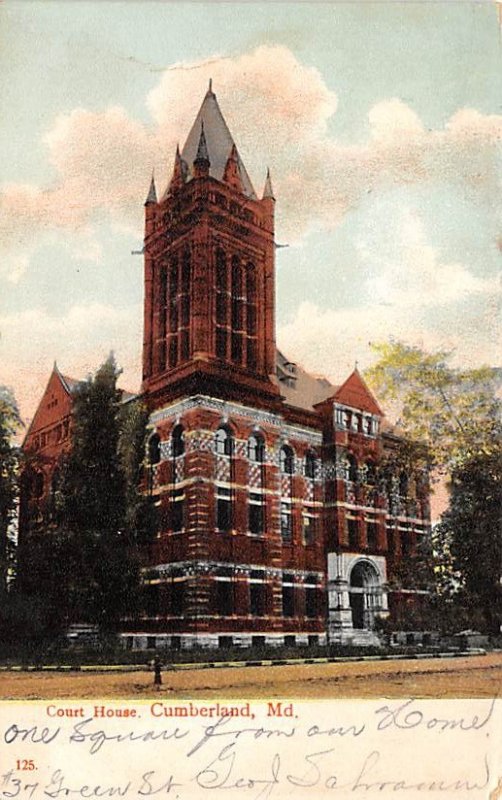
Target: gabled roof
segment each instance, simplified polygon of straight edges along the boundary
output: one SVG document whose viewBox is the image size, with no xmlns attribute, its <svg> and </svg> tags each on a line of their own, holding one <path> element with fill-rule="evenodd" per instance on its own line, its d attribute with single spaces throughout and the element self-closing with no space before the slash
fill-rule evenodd
<svg viewBox="0 0 502 800">
<path fill-rule="evenodd" d="M 340 386 L 331 399 L 341 404 L 368 412 L 383 417 L 383 413 L 374 397 L 356 368 L 344 383 Z"/>
<path fill-rule="evenodd" d="M 201 132 L 203 126 L 206 147 L 210 164 L 209 175 L 222 182 L 228 159 L 235 144 L 220 109 L 215 95 L 210 88 L 207 92 L 184 146 L 181 155 L 183 161 L 187 164 L 189 171 L 188 179 L 192 178 L 192 165 L 197 156 Z M 256 195 L 245 167 L 237 150 L 237 159 L 244 195 L 256 200 Z"/>
</svg>

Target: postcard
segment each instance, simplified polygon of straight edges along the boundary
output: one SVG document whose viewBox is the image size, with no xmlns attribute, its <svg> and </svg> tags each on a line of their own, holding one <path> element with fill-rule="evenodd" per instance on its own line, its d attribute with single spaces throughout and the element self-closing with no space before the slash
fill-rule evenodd
<svg viewBox="0 0 502 800">
<path fill-rule="evenodd" d="M 496 799 L 502 796 L 500 550 L 500 260 L 502 3 L 498 2 L 221 2 L 6 0 L 0 5 L 0 85 L 3 101 L 0 248 L 0 797 L 23 800 L 72 797 L 277 798 L 436 796 Z"/>
</svg>

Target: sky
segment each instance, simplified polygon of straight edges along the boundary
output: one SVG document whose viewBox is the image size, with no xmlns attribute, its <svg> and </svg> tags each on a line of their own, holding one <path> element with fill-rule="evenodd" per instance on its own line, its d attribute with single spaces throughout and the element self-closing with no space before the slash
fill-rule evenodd
<svg viewBox="0 0 502 800">
<path fill-rule="evenodd" d="M 448 348 L 456 365 L 501 364 L 500 268 L 502 255 L 502 34 L 495 2 L 204 3 L 76 1 L 4 2 L 0 8 L 0 382 L 12 386 L 26 422 L 33 414 L 55 360 L 64 374 L 79 378 L 96 369 L 112 348 L 123 371 L 122 386 L 139 390 L 142 329 L 143 268 L 141 255 L 144 206 L 153 168 L 160 193 L 170 177 L 177 141 L 182 147 L 211 79 L 218 101 L 258 195 L 270 166 L 276 201 L 276 240 L 289 246 L 277 250 L 277 340 L 290 359 L 337 382 L 344 380 L 357 362 L 362 370 L 374 359 L 370 343 L 394 338 L 428 349 Z"/>
</svg>

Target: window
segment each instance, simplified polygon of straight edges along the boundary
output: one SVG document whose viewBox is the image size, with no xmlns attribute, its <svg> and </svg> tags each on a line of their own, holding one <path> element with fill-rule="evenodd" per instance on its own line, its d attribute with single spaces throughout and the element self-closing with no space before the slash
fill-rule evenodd
<svg viewBox="0 0 502 800">
<path fill-rule="evenodd" d="M 160 438 L 158 434 L 154 433 L 150 438 L 148 444 L 148 456 L 150 464 L 153 465 L 160 463 L 161 457 Z"/>
<path fill-rule="evenodd" d="M 376 521 L 367 521 L 367 541 L 368 549 L 375 552 L 378 548 L 378 529 Z"/>
<path fill-rule="evenodd" d="M 265 446 L 263 438 L 259 435 L 252 435 L 248 441 L 248 458 L 250 462 L 257 463 L 263 463 L 264 460 Z"/>
<path fill-rule="evenodd" d="M 305 581 L 305 616 L 309 618 L 317 617 L 318 613 L 318 591 L 317 586 L 318 580 L 316 575 L 307 575 Z"/>
<path fill-rule="evenodd" d="M 216 454 L 221 455 L 231 456 L 233 451 L 233 442 L 231 434 L 226 428 L 222 427 L 216 431 L 215 439 L 216 447 Z"/>
<path fill-rule="evenodd" d="M 315 543 L 317 530 L 317 519 L 312 508 L 308 507 L 304 509 L 303 518 L 303 542 L 306 546 L 310 546 Z"/>
<path fill-rule="evenodd" d="M 387 530 L 387 548 L 388 552 L 393 554 L 395 551 L 395 533 L 393 529 L 389 528 Z"/>
<path fill-rule="evenodd" d="M 294 468 L 294 455 L 293 451 L 290 447 L 285 445 L 281 448 L 280 455 L 280 467 L 281 473 L 286 474 L 293 474 Z"/>
<path fill-rule="evenodd" d="M 171 497 L 171 523 L 173 532 L 178 532 L 182 530 L 184 526 L 184 506 L 185 496 L 183 488 L 177 488 L 173 490 Z"/>
<path fill-rule="evenodd" d="M 171 588 L 171 611 L 174 616 L 182 616 L 184 611 L 185 601 L 185 582 L 183 581 L 174 579 Z"/>
<path fill-rule="evenodd" d="M 226 532 L 230 531 L 232 528 L 232 506 L 231 489 L 218 486 L 217 489 L 217 516 L 216 525 L 218 530 Z"/>
<path fill-rule="evenodd" d="M 409 483 L 407 474 L 403 470 L 399 477 L 399 494 L 404 497 L 406 497 L 408 493 Z"/>
<path fill-rule="evenodd" d="M 180 425 L 176 425 L 172 433 L 172 454 L 174 458 L 181 456 L 184 452 L 184 448 L 183 427 Z"/>
<path fill-rule="evenodd" d="M 263 499 L 261 494 L 252 491 L 249 496 L 249 529 L 251 534 L 259 534 L 263 533 L 264 524 L 263 515 Z"/>
<path fill-rule="evenodd" d="M 282 608 L 284 617 L 293 617 L 295 612 L 294 593 L 294 576 L 289 574 L 284 574 L 282 586 Z"/>
<path fill-rule="evenodd" d="M 359 548 L 359 541 L 358 520 L 353 518 L 347 518 L 347 528 L 348 532 L 349 546 L 355 549 Z"/>
<path fill-rule="evenodd" d="M 292 536 L 292 526 L 291 511 L 291 507 L 289 503 L 281 502 L 281 535 L 283 542 L 291 542 Z"/>
<path fill-rule="evenodd" d="M 233 584 L 231 578 L 221 578 L 216 580 L 216 609 L 218 614 L 222 616 L 231 616 L 234 612 L 234 597 Z"/>
<path fill-rule="evenodd" d="M 261 582 L 250 582 L 250 611 L 251 615 L 260 617 L 265 615 L 265 585 Z"/>
<path fill-rule="evenodd" d="M 311 452 L 307 452 L 305 459 L 305 475 L 307 478 L 314 479 L 315 475 L 315 471 L 316 461 L 314 454 Z"/>
</svg>

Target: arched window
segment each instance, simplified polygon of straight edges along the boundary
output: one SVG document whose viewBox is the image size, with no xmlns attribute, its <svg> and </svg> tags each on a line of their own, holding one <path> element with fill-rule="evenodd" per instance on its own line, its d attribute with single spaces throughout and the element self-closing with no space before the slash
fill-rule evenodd
<svg viewBox="0 0 502 800">
<path fill-rule="evenodd" d="M 305 460 L 305 476 L 312 479 L 315 477 L 315 473 L 316 461 L 315 455 L 310 451 L 306 453 Z"/>
<path fill-rule="evenodd" d="M 293 474 L 294 468 L 294 454 L 292 448 L 286 445 L 281 448 L 280 455 L 280 467 L 281 473 L 286 474 Z"/>
<path fill-rule="evenodd" d="M 159 435 L 157 433 L 153 433 L 148 442 L 148 455 L 149 463 L 152 465 L 158 464 L 161 460 L 160 439 Z"/>
<path fill-rule="evenodd" d="M 233 441 L 232 436 L 229 430 L 225 427 L 220 427 L 216 432 L 215 439 L 216 449 L 216 454 L 221 455 L 231 456 L 233 451 Z"/>
<path fill-rule="evenodd" d="M 248 443 L 248 457 L 249 461 L 256 463 L 263 463 L 264 460 L 265 446 L 263 438 L 260 434 L 254 434 L 250 436 Z"/>
<path fill-rule="evenodd" d="M 172 454 L 174 458 L 183 455 L 184 451 L 183 427 L 181 424 L 177 424 L 173 430 L 172 435 Z"/>
<path fill-rule="evenodd" d="M 349 481 L 353 482 L 357 482 L 358 478 L 358 468 L 357 461 L 354 455 L 349 453 L 348 456 L 348 461 L 349 465 L 348 476 Z"/>
</svg>

